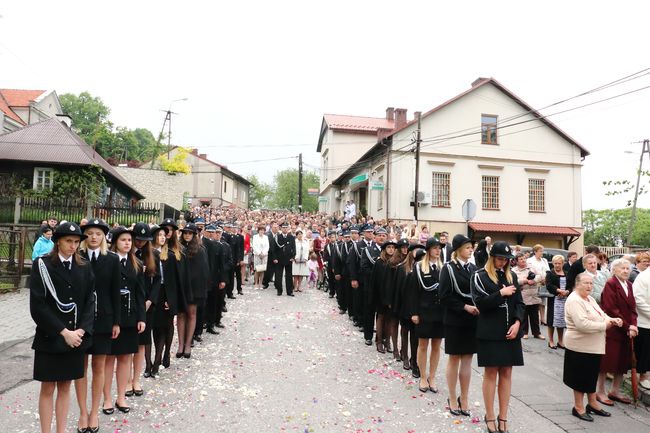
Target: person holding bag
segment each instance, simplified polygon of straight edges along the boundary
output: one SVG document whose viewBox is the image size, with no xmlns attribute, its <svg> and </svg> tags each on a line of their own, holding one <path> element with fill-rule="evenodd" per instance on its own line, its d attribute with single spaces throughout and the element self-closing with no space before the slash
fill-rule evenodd
<svg viewBox="0 0 650 433">
<path fill-rule="evenodd" d="M 78 253 L 79 244 L 85 237 L 77 224 L 65 222 L 58 227 L 53 236 L 54 246 L 50 254 L 37 258 L 32 265 L 30 284 L 30 313 L 36 325 L 36 331 L 32 346 L 35 352 L 33 378 L 41 383 L 39 398 L 39 415 L 41 431 L 45 433 L 51 432 L 54 409 L 54 392 L 57 391 L 56 402 L 56 433 L 65 433 L 70 401 L 70 389 L 72 381 L 84 377 L 84 363 L 86 351 L 91 344 L 90 336 L 93 332 L 95 305 L 95 278 L 91 267 Z"/>
<path fill-rule="evenodd" d="M 257 230 L 257 235 L 253 237 L 252 244 L 254 267 L 254 288 L 261 288 L 263 283 L 263 278 L 267 269 L 267 265 L 269 249 L 269 238 L 265 235 L 266 230 L 264 226 L 260 225 Z"/>
</svg>

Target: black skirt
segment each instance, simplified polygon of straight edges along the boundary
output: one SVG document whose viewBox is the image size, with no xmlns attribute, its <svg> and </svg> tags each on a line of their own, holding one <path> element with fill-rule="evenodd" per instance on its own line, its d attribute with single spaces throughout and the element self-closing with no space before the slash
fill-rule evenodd
<svg viewBox="0 0 650 433">
<path fill-rule="evenodd" d="M 418 338 L 424 338 L 428 339 L 432 338 L 439 339 L 444 338 L 444 326 L 442 322 L 424 321 L 420 321 L 420 323 L 415 326 L 415 332 Z"/>
<path fill-rule="evenodd" d="M 545 321 L 548 327 L 549 326 L 553 326 L 554 310 L 554 303 L 555 297 L 550 297 L 546 298 L 546 316 Z"/>
<path fill-rule="evenodd" d="M 407 329 L 409 332 L 414 331 L 415 327 L 415 325 L 409 317 L 409 319 L 401 318 L 400 318 L 399 322 L 401 327 Z"/>
<path fill-rule="evenodd" d="M 92 337 L 92 345 L 88 349 L 86 353 L 96 355 L 106 355 L 111 354 L 112 340 L 112 334 L 108 333 L 95 333 Z"/>
<path fill-rule="evenodd" d="M 563 380 L 564 384 L 576 391 L 586 393 L 592 393 L 596 392 L 596 388 L 602 355 L 578 352 L 575 352 L 567 348 L 565 350 L 564 363 Z"/>
<path fill-rule="evenodd" d="M 119 335 L 117 339 L 113 340 L 111 351 L 110 355 L 118 355 L 133 354 L 138 352 L 138 336 L 137 329 L 130 327 L 126 328 L 122 327 Z"/>
<path fill-rule="evenodd" d="M 33 375 L 33 379 L 37 381 L 45 382 L 66 381 L 79 379 L 84 376 L 84 363 L 85 353 L 81 350 L 72 350 L 72 351 L 61 353 L 50 353 L 39 351 L 35 351 Z"/>
<path fill-rule="evenodd" d="M 473 354 L 477 352 L 476 333 L 476 329 L 473 327 L 464 327 L 445 325 L 444 327 L 445 349 L 445 353 L 449 355 L 456 355 Z"/>
<path fill-rule="evenodd" d="M 638 327 L 639 332 L 638 336 L 634 339 L 634 346 L 635 352 L 637 359 L 637 372 L 642 374 L 650 371 L 650 329 L 646 328 Z"/>
<path fill-rule="evenodd" d="M 152 335 L 153 315 L 153 311 L 155 307 L 152 304 L 146 314 L 145 329 L 143 333 L 138 334 L 138 339 L 139 345 L 152 345 Z"/>
<path fill-rule="evenodd" d="M 512 340 L 477 340 L 477 359 L 479 367 L 497 367 L 520 366 L 524 366 L 521 339 L 517 338 Z"/>
</svg>

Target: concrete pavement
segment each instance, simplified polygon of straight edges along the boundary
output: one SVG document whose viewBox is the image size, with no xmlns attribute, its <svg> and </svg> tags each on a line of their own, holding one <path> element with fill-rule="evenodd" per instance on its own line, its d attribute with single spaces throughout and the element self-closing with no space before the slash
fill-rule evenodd
<svg viewBox="0 0 650 433">
<path fill-rule="evenodd" d="M 205 342 L 195 347 L 191 360 L 172 359 L 172 367 L 163 370 L 158 380 L 143 380 L 145 395 L 128 399 L 134 410 L 127 415 L 100 416 L 102 431 L 115 433 L 200 431 L 219 432 L 468 432 L 485 431 L 482 406 L 480 369 L 475 368 L 470 397 L 474 410 L 472 419 L 452 417 L 447 413 L 443 358 L 436 380 L 441 393 L 419 393 L 416 380 L 387 354 L 383 355 L 363 344 L 362 334 L 354 329 L 346 316 L 338 314 L 336 303 L 322 292 L 311 290 L 293 297 L 277 297 L 273 289 L 256 290 L 246 287 L 244 296 L 230 302 L 224 320 L 227 328 L 218 336 L 205 335 Z M 529 340 L 524 342 L 526 367 L 515 368 L 509 427 L 511 432 L 540 432 L 549 433 L 588 429 L 597 433 L 624 429 L 626 433 L 647 432 L 650 427 L 650 415 L 647 410 L 615 407 L 611 419 L 597 419 L 595 423 L 580 422 L 570 415 L 572 391 L 562 384 L 562 352 L 547 350 L 545 341 Z M 23 384 L 18 383 L 0 395 L 0 425 L 13 432 L 38 431 L 37 408 L 38 383 L 30 382 Z M 11 366 L 9 376 L 19 378 L 17 369 L 31 377 L 32 359 L 28 344 L 23 342 L 21 363 Z M 75 403 L 68 422 L 72 432 L 76 424 Z"/>
</svg>

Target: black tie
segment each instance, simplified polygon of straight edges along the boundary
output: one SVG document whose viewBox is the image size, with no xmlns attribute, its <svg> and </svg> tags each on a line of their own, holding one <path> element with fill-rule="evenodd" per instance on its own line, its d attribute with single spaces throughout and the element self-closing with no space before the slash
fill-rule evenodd
<svg viewBox="0 0 650 433">
<path fill-rule="evenodd" d="M 135 254 L 138 259 L 142 260 L 142 250 L 137 250 Z"/>
<path fill-rule="evenodd" d="M 463 265 L 463 267 L 468 273 L 469 271 L 469 263 L 467 263 Z"/>
<path fill-rule="evenodd" d="M 70 270 L 70 263 L 69 261 L 65 261 L 64 260 L 63 265 L 66 270 Z"/>
<path fill-rule="evenodd" d="M 92 253 L 92 257 L 91 261 L 93 264 L 97 262 L 97 253 L 95 252 Z"/>
<path fill-rule="evenodd" d="M 126 267 L 126 258 L 122 258 L 121 261 L 122 266 Z"/>
</svg>

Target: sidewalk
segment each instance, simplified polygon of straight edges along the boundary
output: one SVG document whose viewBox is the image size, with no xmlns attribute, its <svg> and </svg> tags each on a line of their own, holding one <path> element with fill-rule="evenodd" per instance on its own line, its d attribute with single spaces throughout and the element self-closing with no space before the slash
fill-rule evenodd
<svg viewBox="0 0 650 433">
<path fill-rule="evenodd" d="M 35 327 L 29 311 L 29 289 L 22 289 L 19 291 L 0 295 L 0 352 L 17 343 L 33 336 Z"/>
</svg>

